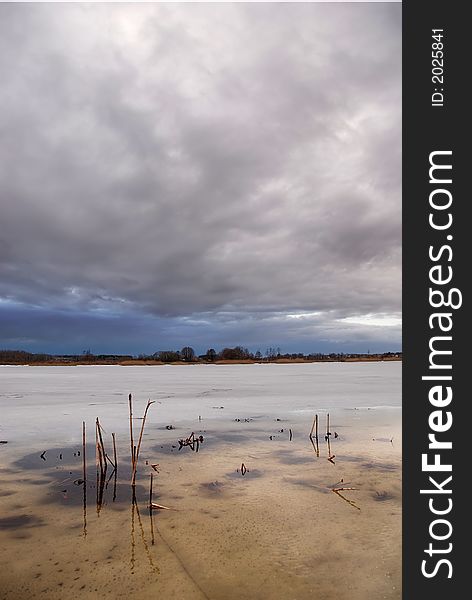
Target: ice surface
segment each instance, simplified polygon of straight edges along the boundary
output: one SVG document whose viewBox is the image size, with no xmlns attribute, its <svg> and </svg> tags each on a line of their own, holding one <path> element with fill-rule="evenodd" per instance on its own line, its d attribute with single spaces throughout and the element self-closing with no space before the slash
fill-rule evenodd
<svg viewBox="0 0 472 600">
<path fill-rule="evenodd" d="M 29 445 L 36 443 L 56 442 L 62 444 L 77 441 L 83 420 L 92 423 L 97 415 L 108 431 L 127 432 L 128 394 L 133 393 L 135 418 L 141 416 L 147 399 L 156 400 L 149 414 L 149 425 L 186 424 L 201 421 L 218 426 L 218 421 L 228 422 L 237 418 L 266 418 L 296 421 L 302 419 L 310 421 L 315 412 L 377 408 L 399 411 L 401 404 L 401 362 L 367 362 L 363 363 L 338 363 L 151 366 L 78 366 L 24 367 L 0 366 L 0 438 L 16 444 Z"/>
<path fill-rule="evenodd" d="M 99 589 L 102 598 L 207 598 L 226 600 L 308 600 L 316 596 L 331 600 L 399 599 L 401 595 L 401 363 L 365 363 L 163 366 L 0 367 L 0 439 L 9 442 L 0 446 L 0 563 L 4 566 L 0 580 L 0 597 L 62 600 L 66 589 L 70 597 L 95 600 Z M 94 451 L 94 420 L 98 415 L 105 430 L 105 446 L 111 452 L 110 432 L 116 432 L 118 451 L 118 480 L 108 479 L 99 503 Z M 136 437 L 147 399 L 156 400 L 149 411 L 140 456 L 135 503 L 131 503 L 128 393 L 133 392 Z M 203 433 L 205 440 L 198 453 L 186 448 L 179 452 L 177 441 L 192 432 Z M 82 476 L 81 421 L 87 421 L 87 485 L 77 484 Z M 319 415 L 320 436 L 319 455 L 308 439 L 315 412 Z M 175 510 L 148 512 L 150 474 L 154 476 L 154 501 Z M 324 438 L 330 412 L 331 446 Z M 348 490 L 335 494 L 332 489 L 340 486 Z M 249 471 L 242 477 L 242 462 Z"/>
</svg>

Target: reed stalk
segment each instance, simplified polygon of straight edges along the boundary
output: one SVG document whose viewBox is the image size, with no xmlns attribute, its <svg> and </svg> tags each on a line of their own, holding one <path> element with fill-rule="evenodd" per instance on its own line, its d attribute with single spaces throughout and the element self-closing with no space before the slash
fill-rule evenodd
<svg viewBox="0 0 472 600">
<path fill-rule="evenodd" d="M 105 475 L 107 470 L 107 466 L 106 459 L 110 460 L 105 450 L 102 434 L 102 428 L 99 421 L 99 420 L 98 416 L 96 419 L 96 423 L 100 448 L 100 452 L 103 462 L 103 467 L 102 472 L 104 477 Z"/>
<path fill-rule="evenodd" d="M 82 446 L 83 478 L 85 484 L 87 478 L 86 475 L 86 425 L 84 421 L 83 420 L 82 427 Z"/>
<path fill-rule="evenodd" d="M 132 467 L 134 470 L 134 465 L 135 449 L 133 435 L 133 425 L 132 421 L 133 417 L 132 404 L 132 395 L 130 392 L 129 397 L 129 412 L 130 434 L 130 441 L 131 457 Z"/>
<path fill-rule="evenodd" d="M 100 473 L 103 473 L 103 468 L 101 450 L 98 433 L 98 426 L 96 421 L 96 460 L 97 474 L 100 469 Z"/>
<path fill-rule="evenodd" d="M 87 509 L 86 486 L 86 475 L 87 471 L 86 466 L 86 425 L 84 420 L 82 426 L 82 451 L 83 473 L 83 534 L 85 538 L 87 535 L 87 514 L 86 507 Z"/>
<path fill-rule="evenodd" d="M 135 453 L 133 464 L 132 477 L 132 485 L 135 486 L 135 483 L 137 467 L 142 440 L 147 415 L 149 408 L 154 401 L 148 400 L 142 421 L 140 433 L 138 441 L 138 444 L 136 448 Z"/>
<path fill-rule="evenodd" d="M 113 446 L 114 458 L 114 465 L 116 471 L 117 469 L 117 455 L 116 444 L 115 433 L 112 433 Z"/>
</svg>

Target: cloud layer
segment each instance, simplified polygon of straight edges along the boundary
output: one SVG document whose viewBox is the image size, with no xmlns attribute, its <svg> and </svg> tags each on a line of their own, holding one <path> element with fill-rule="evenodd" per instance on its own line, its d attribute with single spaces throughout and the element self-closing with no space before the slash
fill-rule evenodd
<svg viewBox="0 0 472 600">
<path fill-rule="evenodd" d="M 371 338 L 398 347 L 401 291 L 401 6 L 397 4 L 126 4 L 4 5 L 0 6 L 0 199 L 3 211 L 0 238 L 0 318 L 10 319 L 0 344 L 17 345 L 23 339 L 40 341 L 40 319 L 51 321 L 73 337 L 78 325 L 97 332 L 112 319 L 121 337 L 114 343 L 125 350 L 131 324 L 144 324 L 135 344 L 149 347 L 145 332 L 155 332 L 163 346 L 196 336 L 195 345 L 206 343 L 205 330 L 228 343 L 256 344 L 269 339 L 281 345 L 355 344 Z M 55 345 L 47 336 L 42 345 Z M 106 344 L 106 333 L 96 344 Z"/>
</svg>

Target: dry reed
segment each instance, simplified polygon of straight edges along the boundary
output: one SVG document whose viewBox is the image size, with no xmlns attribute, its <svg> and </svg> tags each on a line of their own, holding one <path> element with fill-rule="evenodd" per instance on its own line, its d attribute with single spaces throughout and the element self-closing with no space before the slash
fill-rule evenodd
<svg viewBox="0 0 472 600">
<path fill-rule="evenodd" d="M 155 401 L 148 400 L 142 421 L 140 433 L 137 446 L 134 455 L 134 459 L 132 467 L 132 485 L 135 486 L 135 483 L 137 467 L 142 440 L 147 415 L 149 408 Z"/>
</svg>

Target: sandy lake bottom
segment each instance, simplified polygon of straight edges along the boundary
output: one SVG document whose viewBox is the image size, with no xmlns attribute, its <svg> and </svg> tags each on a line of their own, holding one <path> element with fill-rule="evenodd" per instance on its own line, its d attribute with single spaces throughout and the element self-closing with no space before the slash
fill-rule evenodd
<svg viewBox="0 0 472 600">
<path fill-rule="evenodd" d="M 0 441 L 0 492 L 0 598 L 19 599 L 160 598 L 164 600 L 178 598 L 303 600 L 317 596 L 331 600 L 401 599 L 401 365 L 397 363 L 328 364 L 140 367 L 0 367 Z M 128 393 L 133 392 L 135 439 L 138 435 L 147 399 L 155 400 L 149 411 L 141 448 L 135 497 L 130 486 L 130 459 Z M 95 460 L 95 417 L 102 423 L 105 448 L 112 457 L 111 431 L 116 433 L 118 461 L 116 474 L 109 464 L 105 480 L 97 483 Z M 197 452 L 177 444 L 192 432 L 205 438 Z M 87 482 L 83 483 L 82 420 L 87 426 Z M 319 457 L 309 437 L 315 413 L 319 420 Z M 153 473 L 153 501 L 172 510 L 149 510 L 149 483 Z M 327 413 L 330 417 L 330 448 L 325 440 Z"/>
</svg>

